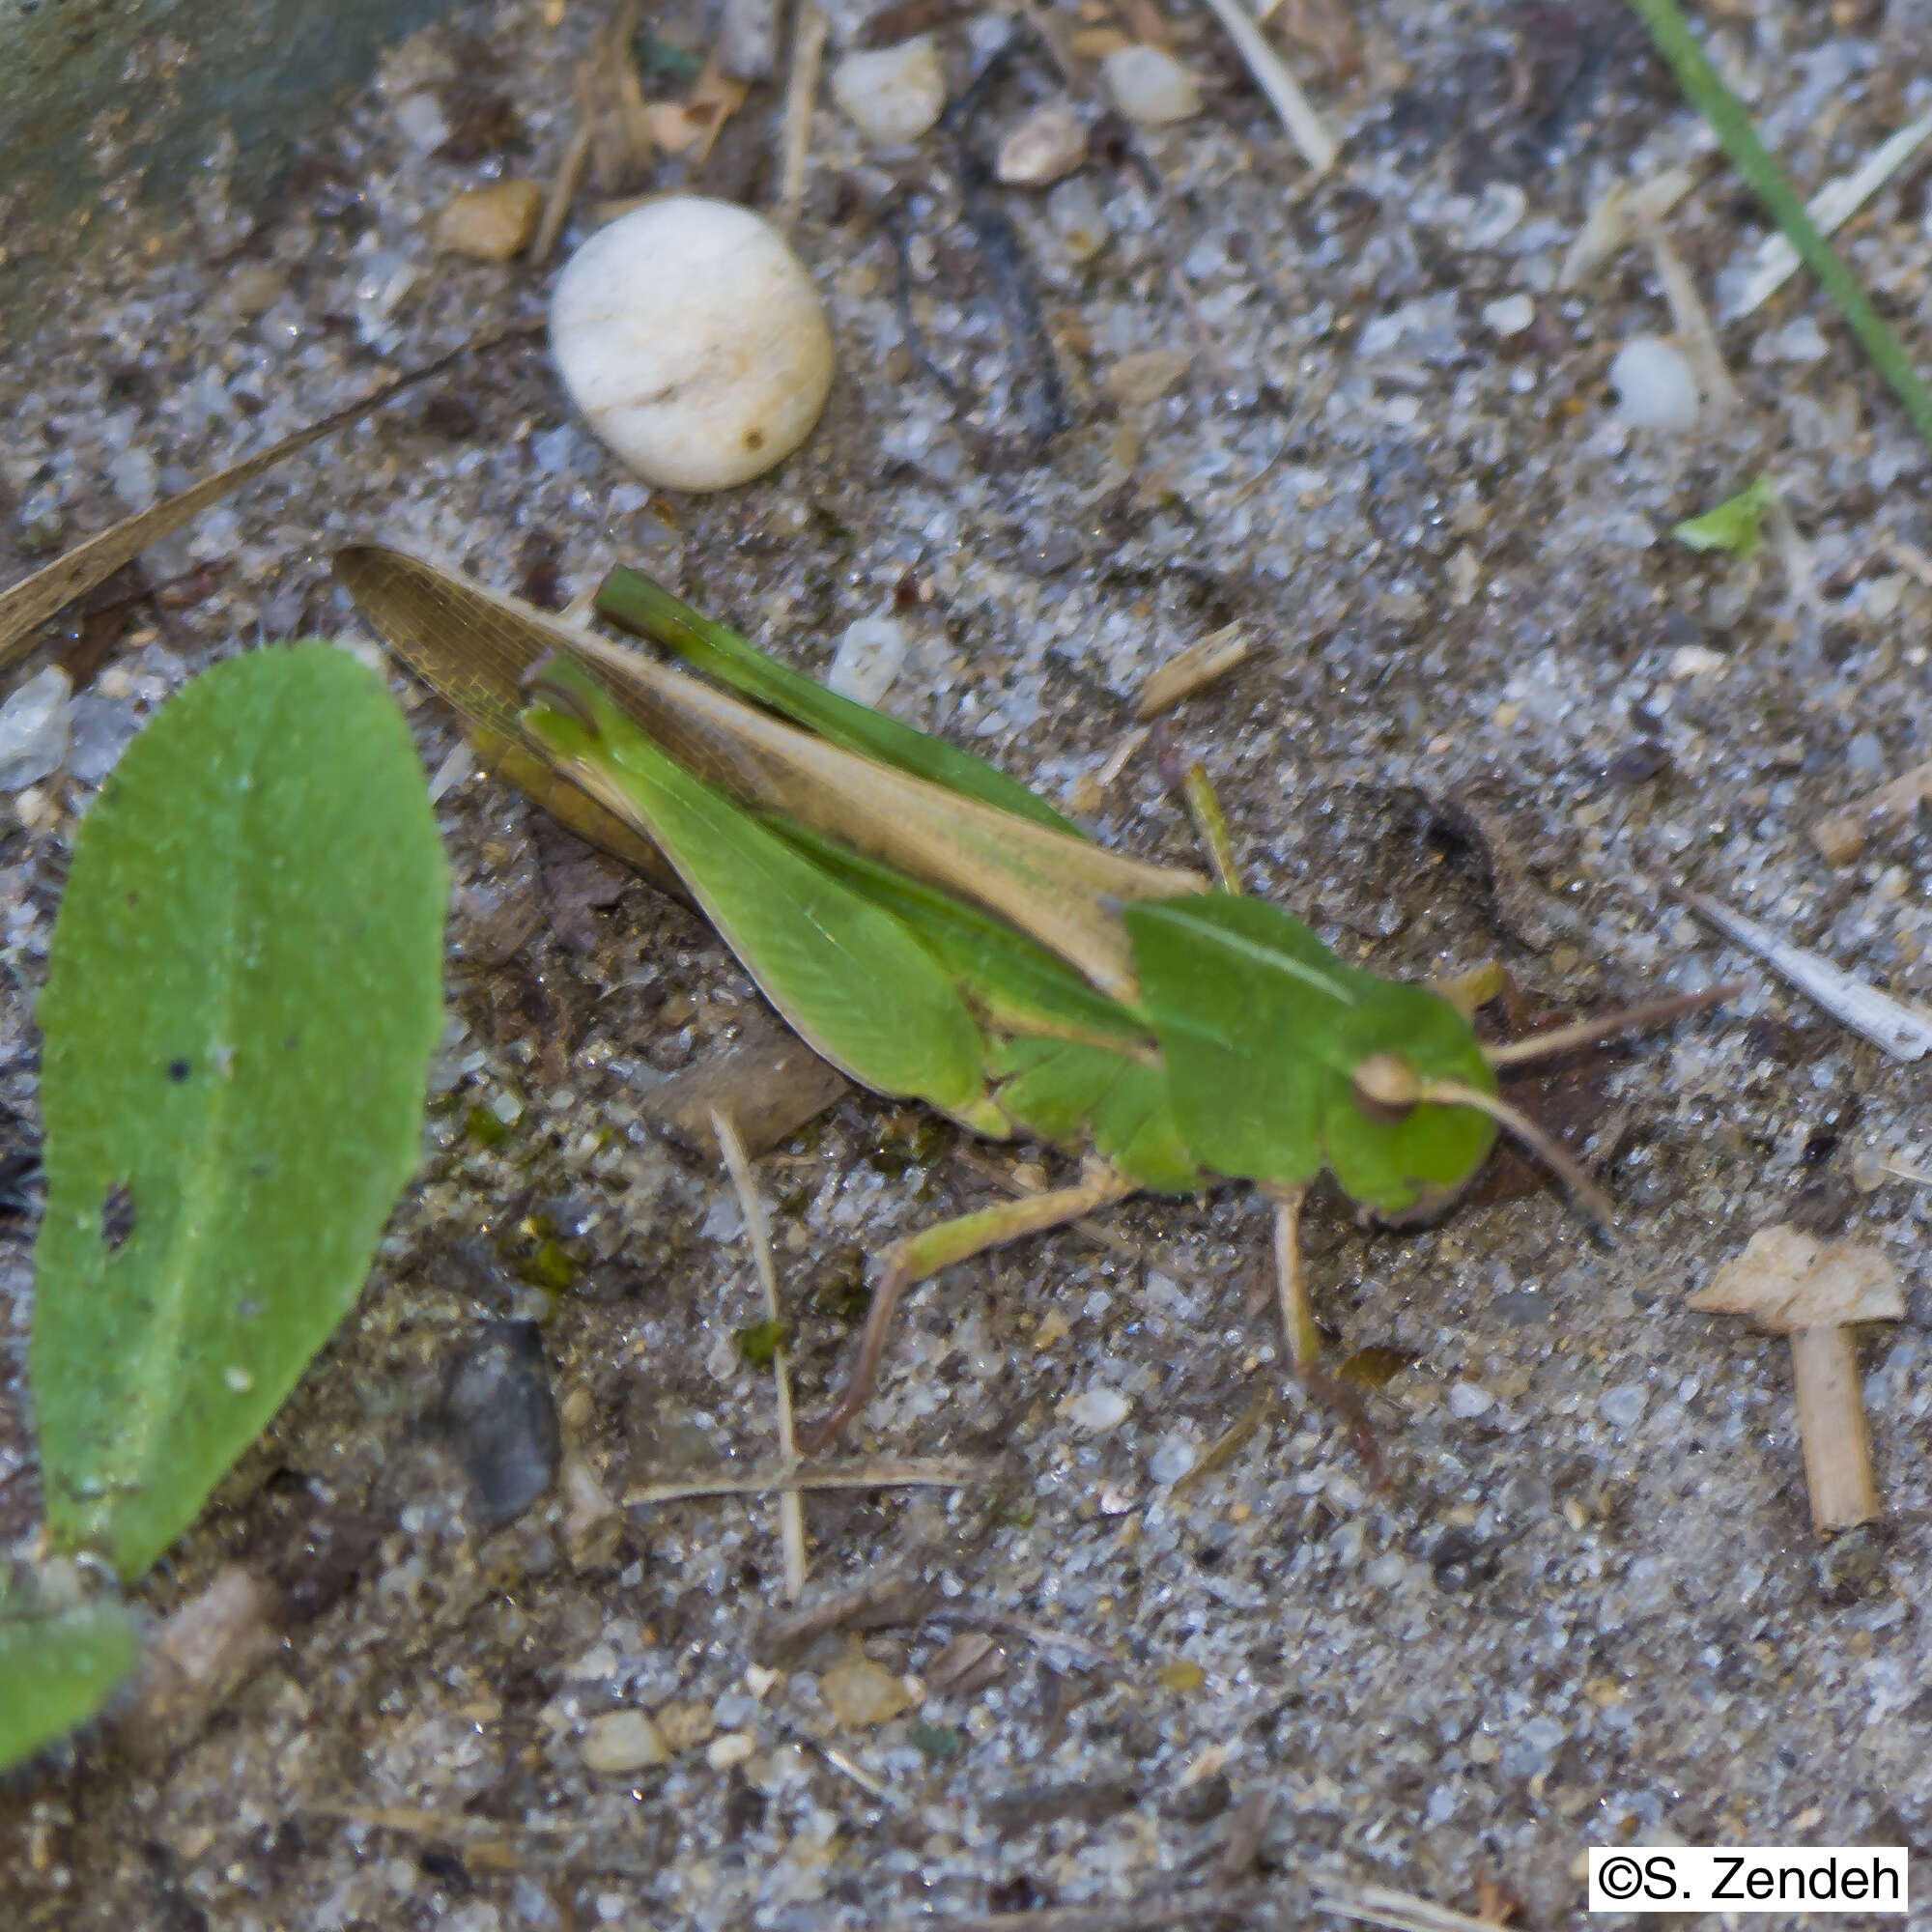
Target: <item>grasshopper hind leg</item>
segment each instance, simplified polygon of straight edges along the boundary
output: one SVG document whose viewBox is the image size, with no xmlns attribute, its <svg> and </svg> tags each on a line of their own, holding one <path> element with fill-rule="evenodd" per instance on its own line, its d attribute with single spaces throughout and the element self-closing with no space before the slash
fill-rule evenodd
<svg viewBox="0 0 1932 1932">
<path fill-rule="evenodd" d="M 883 1255 L 884 1271 L 872 1296 L 854 1367 L 844 1388 L 831 1411 L 799 1439 L 802 1454 L 815 1455 L 838 1436 L 863 1408 L 873 1393 L 897 1305 L 907 1289 L 957 1262 L 1066 1224 L 1137 1192 L 1137 1185 L 1104 1165 L 1093 1163 L 1079 1184 L 970 1212 L 936 1225 L 893 1244 Z"/>
</svg>

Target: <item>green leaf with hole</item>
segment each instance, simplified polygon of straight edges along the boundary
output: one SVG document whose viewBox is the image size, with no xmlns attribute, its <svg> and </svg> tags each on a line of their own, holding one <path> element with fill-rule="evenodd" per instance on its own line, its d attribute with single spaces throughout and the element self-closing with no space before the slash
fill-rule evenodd
<svg viewBox="0 0 1932 1932">
<path fill-rule="evenodd" d="M 47 1208 L 38 1251 L 30 1371 L 40 1426 L 48 1525 L 58 1546 L 99 1548 L 130 1578 L 145 1570 L 192 1520 L 211 1489 L 264 1426 L 357 1295 L 386 1216 L 418 1159 L 427 1063 L 441 1029 L 440 940 L 448 879 L 420 769 L 405 723 L 376 676 L 333 645 L 312 642 L 253 653 L 215 667 L 173 698 L 130 747 L 81 826 L 40 1009 Z"/>
<path fill-rule="evenodd" d="M 138 1643 L 131 1622 L 117 1604 L 51 1605 L 34 1600 L 31 1592 L 0 1585 L 0 1770 L 15 1764 L 93 1717 L 117 1686 L 130 1674 L 138 1658 Z"/>
<path fill-rule="evenodd" d="M 1769 477 L 1760 477 L 1744 491 L 1724 500 L 1697 518 L 1679 523 L 1671 532 L 1677 540 L 1696 551 L 1723 550 L 1746 560 L 1754 555 L 1761 544 L 1763 519 L 1775 499 L 1775 489 Z"/>
</svg>

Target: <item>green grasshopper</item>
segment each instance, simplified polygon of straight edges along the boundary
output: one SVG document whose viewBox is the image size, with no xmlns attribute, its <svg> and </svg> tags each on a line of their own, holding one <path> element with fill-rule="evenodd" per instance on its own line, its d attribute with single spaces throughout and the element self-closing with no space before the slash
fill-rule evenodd
<svg viewBox="0 0 1932 1932">
<path fill-rule="evenodd" d="M 1388 1220 L 1418 1218 L 1446 1207 L 1473 1180 L 1501 1126 L 1529 1146 L 1604 1224 L 1611 1206 L 1570 1158 L 1497 1093 L 1497 1067 L 1679 1016 L 1717 995 L 1669 1000 L 1501 1048 L 1486 1047 L 1448 997 L 1342 963 L 1293 915 L 1185 872 L 1097 849 L 1033 792 L 976 757 L 803 679 L 634 571 L 612 572 L 596 600 L 600 615 L 681 657 L 711 683 L 397 553 L 365 546 L 340 554 L 336 571 L 397 655 L 458 708 L 483 758 L 578 831 L 662 876 L 667 865 L 780 1013 L 816 1051 L 866 1088 L 929 1104 L 981 1136 L 1037 1139 L 1088 1156 L 1078 1183 L 954 1217 L 887 1249 L 853 1369 L 840 1399 L 800 1446 L 818 1450 L 858 1414 L 875 1383 L 895 1306 L 907 1288 L 956 1262 L 1068 1222 L 1139 1191 L 1193 1196 L 1215 1178 L 1251 1179 L 1275 1203 L 1277 1286 L 1293 1365 L 1315 1393 L 1350 1407 L 1319 1365 L 1321 1342 L 1298 1261 L 1298 1218 L 1308 1186 L 1325 1170 L 1351 1200 Z"/>
</svg>

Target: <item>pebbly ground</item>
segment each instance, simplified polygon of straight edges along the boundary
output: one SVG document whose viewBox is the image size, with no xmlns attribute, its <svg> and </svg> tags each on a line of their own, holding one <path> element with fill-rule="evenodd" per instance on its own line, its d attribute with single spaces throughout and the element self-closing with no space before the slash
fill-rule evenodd
<svg viewBox="0 0 1932 1932">
<path fill-rule="evenodd" d="M 99 1735 L 0 1791 L 0 1889 L 18 1927 L 842 1927 L 1100 1903 L 1221 1880 L 1230 1833 L 1268 1807 L 1229 1900 L 1242 1923 L 1306 1923 L 1320 1885 L 1374 1883 L 1548 1927 L 1580 1916 L 1583 1849 L 1627 1842 L 1932 1843 L 1926 1196 L 1884 1165 L 1924 1165 L 1923 1074 L 1894 1065 L 1699 931 L 1656 882 L 1692 882 L 1910 998 L 1928 988 L 1927 834 L 1909 821 L 1833 870 L 1807 839 L 1815 817 L 1926 756 L 1926 587 L 1883 544 L 1932 549 L 1922 448 L 1804 281 L 1719 336 L 1742 406 L 1675 437 L 1622 427 L 1605 375 L 1618 345 L 1671 322 L 1641 249 L 1560 292 L 1564 251 L 1612 183 L 1683 162 L 1699 181 L 1666 231 L 1708 295 L 1762 228 L 1621 8 L 1379 0 L 1336 59 L 1295 58 L 1348 147 L 1315 185 L 1203 14 L 1178 22 L 1208 106 L 1170 130 L 1097 129 L 1083 208 L 1000 188 L 1066 391 L 1067 427 L 1042 446 L 1028 431 L 1042 350 L 1011 342 L 948 130 L 882 159 L 822 109 L 798 241 L 835 319 L 841 373 L 818 434 L 773 477 L 725 497 L 653 500 L 574 423 L 538 343 L 510 344 L 279 471 L 147 563 L 185 609 L 142 604 L 75 724 L 85 773 L 197 665 L 268 636 L 367 637 L 326 573 L 335 544 L 377 536 L 554 601 L 627 558 L 817 669 L 848 624 L 890 615 L 910 648 L 889 706 L 1027 772 L 1124 849 L 1190 857 L 1162 760 L 1201 757 L 1223 793 L 1247 883 L 1309 918 L 1342 955 L 1418 977 L 1499 958 L 1539 1008 L 1590 1009 L 1745 972 L 1725 1012 L 1585 1065 L 1552 1096 L 1624 1209 L 1614 1246 L 1520 1178 L 1421 1233 L 1365 1229 L 1334 1199 L 1312 1212 L 1309 1264 L 1334 1353 L 1365 1390 L 1391 1481 L 1373 1492 L 1344 1432 L 1284 1385 L 1264 1281 L 1267 1212 L 1240 1188 L 1115 1212 L 1112 1247 L 1068 1233 L 957 1270 L 916 1294 L 862 1449 L 980 1460 L 971 1487 L 811 1499 L 811 1603 L 898 1585 L 897 1619 L 781 1643 L 776 1508 L 735 1497 L 631 1509 L 602 1543 L 550 1492 L 494 1528 L 561 1459 L 614 1497 L 647 1476 L 750 1466 L 774 1448 L 770 1385 L 729 1340 L 760 1308 L 727 1183 L 639 1118 L 656 1083 L 733 1037 L 756 1000 L 706 928 L 642 885 L 599 890 L 517 798 L 444 762 L 457 741 L 436 704 L 404 686 L 455 864 L 449 1010 L 420 1179 L 398 1211 L 358 1313 L 140 1599 L 162 1614 L 239 1559 L 280 1592 L 275 1654 L 229 1709 L 158 1756 Z M 499 321 L 541 311 L 544 274 L 434 256 L 425 223 L 460 186 L 554 166 L 596 10 L 503 0 L 409 42 L 257 225 L 210 184 L 183 230 L 86 271 L 59 326 L 11 346 L 0 380 L 6 572 Z M 1884 1247 L 1905 1275 L 1909 1316 L 1864 1350 L 1885 1520 L 1823 1546 L 1808 1525 L 1784 1347 L 1680 1308 L 1756 1227 L 1790 1217 Z M 854 1094 L 760 1163 L 810 1413 L 841 1373 L 866 1251 L 1060 1158 L 989 1147 Z M 1717 50 L 1807 192 L 1929 103 L 1932 7 L 1723 6 Z M 33 1005 L 83 781 L 71 771 L 6 807 L 0 1097 L 34 1133 Z M 37 1511 L 22 1388 L 34 1203 L 0 1226 L 0 1534 L 28 1534 Z M 1932 217 L 1910 171 L 1846 237 L 1859 274 L 1927 361 Z M 1229 622 L 1258 646 L 1234 677 L 1187 702 L 1101 786 L 1150 668 Z M 1664 533 L 1768 469 L 1802 538 L 1745 563 L 1688 553 Z M 776 93 L 758 91 L 727 128 L 697 185 L 765 200 Z M 977 153 L 1061 81 L 1027 32 L 965 121 Z M 1005 31 L 998 15 L 950 14 L 940 29 L 956 86 Z M 1114 370 L 1152 350 L 1189 358 L 1163 394 Z M 700 22 L 666 13 L 659 39 L 700 48 Z M 1249 1417 L 1219 1467 L 1189 1468 Z"/>
</svg>

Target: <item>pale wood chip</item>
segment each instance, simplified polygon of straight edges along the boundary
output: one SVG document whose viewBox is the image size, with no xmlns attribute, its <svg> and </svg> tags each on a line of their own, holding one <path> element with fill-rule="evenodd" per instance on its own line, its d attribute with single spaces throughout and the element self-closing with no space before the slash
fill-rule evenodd
<svg viewBox="0 0 1932 1932">
<path fill-rule="evenodd" d="M 1236 623 L 1211 634 L 1155 669 L 1145 682 L 1136 708 L 1136 718 L 1147 722 L 1242 665 L 1252 653 L 1252 641 L 1242 626 Z"/>
</svg>

